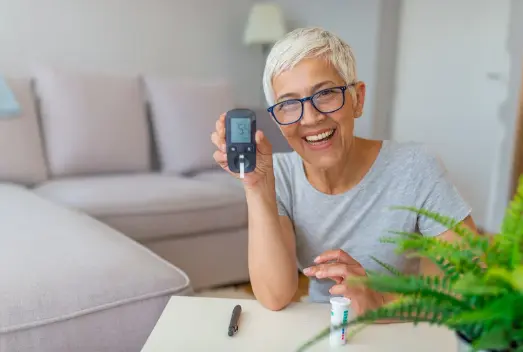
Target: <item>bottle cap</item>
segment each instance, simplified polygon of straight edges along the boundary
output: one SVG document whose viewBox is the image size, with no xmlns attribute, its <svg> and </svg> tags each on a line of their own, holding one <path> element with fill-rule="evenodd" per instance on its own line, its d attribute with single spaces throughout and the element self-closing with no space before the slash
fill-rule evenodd
<svg viewBox="0 0 523 352">
<path fill-rule="evenodd" d="M 340 307 L 346 307 L 350 306 L 351 301 L 349 298 L 343 297 L 332 297 L 330 300 L 330 302 L 332 306 Z"/>
</svg>

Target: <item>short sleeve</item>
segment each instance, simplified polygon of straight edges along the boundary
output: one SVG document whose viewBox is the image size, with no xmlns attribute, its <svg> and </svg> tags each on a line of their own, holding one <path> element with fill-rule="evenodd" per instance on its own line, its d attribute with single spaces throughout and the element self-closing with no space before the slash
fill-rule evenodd
<svg viewBox="0 0 523 352">
<path fill-rule="evenodd" d="M 424 187 L 424 196 L 421 207 L 426 210 L 461 221 L 471 214 L 471 209 L 450 179 L 449 175 L 441 160 L 435 156 L 428 154 L 425 163 L 425 170 L 421 174 L 425 176 L 423 181 Z M 425 236 L 437 236 L 449 229 L 445 226 L 423 215 L 418 215 L 418 230 Z"/>
<path fill-rule="evenodd" d="M 273 154 L 273 163 L 275 179 L 276 202 L 279 215 L 291 218 L 292 210 L 291 182 L 290 180 L 292 176 L 292 163 L 289 155 L 282 153 Z"/>
<path fill-rule="evenodd" d="M 283 201 L 277 190 L 276 195 L 276 202 L 279 216 L 286 216 L 290 218 L 289 212 L 286 208 Z"/>
</svg>

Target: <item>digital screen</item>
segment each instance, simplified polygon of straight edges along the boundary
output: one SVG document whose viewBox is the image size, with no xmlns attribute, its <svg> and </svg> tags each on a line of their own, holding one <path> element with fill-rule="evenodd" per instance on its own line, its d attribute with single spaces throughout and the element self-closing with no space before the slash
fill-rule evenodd
<svg viewBox="0 0 523 352">
<path fill-rule="evenodd" d="M 251 143 L 251 118 L 231 118 L 231 143 Z"/>
</svg>

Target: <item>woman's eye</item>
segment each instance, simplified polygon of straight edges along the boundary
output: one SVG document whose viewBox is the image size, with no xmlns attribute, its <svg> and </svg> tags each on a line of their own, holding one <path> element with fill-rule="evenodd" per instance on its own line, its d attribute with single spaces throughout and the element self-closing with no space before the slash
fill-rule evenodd
<svg viewBox="0 0 523 352">
<path fill-rule="evenodd" d="M 294 108 L 301 103 L 294 101 L 284 101 L 278 105 L 278 108 L 279 110 L 286 109 L 286 110 Z"/>
<path fill-rule="evenodd" d="M 320 97 L 321 96 L 329 95 L 333 93 L 333 90 L 327 89 L 329 90 L 324 90 L 320 92 L 319 93 Z"/>
<path fill-rule="evenodd" d="M 286 106 L 287 104 L 288 106 L 288 102 L 283 102 L 279 104 L 277 108 L 279 109 L 277 110 L 281 110 L 285 108 Z"/>
</svg>

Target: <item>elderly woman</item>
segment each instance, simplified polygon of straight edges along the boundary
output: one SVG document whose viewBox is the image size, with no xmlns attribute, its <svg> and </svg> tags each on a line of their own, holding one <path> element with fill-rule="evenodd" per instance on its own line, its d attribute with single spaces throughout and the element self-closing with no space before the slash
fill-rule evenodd
<svg viewBox="0 0 523 352">
<path fill-rule="evenodd" d="M 279 310 L 289 304 L 298 287 L 298 269 L 310 277 L 309 298 L 315 302 L 325 302 L 333 295 L 349 297 L 356 314 L 376 308 L 394 298 L 364 289 L 357 289 L 344 284 L 342 279 L 352 276 L 365 276 L 367 270 L 381 270 L 371 257 L 373 256 L 407 273 L 438 274 L 437 268 L 430 263 L 396 254 L 394 246 L 381 244 L 379 240 L 390 230 L 417 232 L 424 236 L 436 236 L 444 241 L 453 241 L 458 236 L 431 220 L 407 211 L 391 210 L 390 206 L 403 205 L 420 207 L 456 218 L 475 230 L 469 207 L 449 180 L 439 160 L 419 144 L 365 139 L 354 136 L 354 121 L 362 115 L 365 99 L 365 84 L 357 79 L 355 60 L 350 47 L 334 34 L 320 28 L 306 28 L 293 31 L 275 45 L 268 56 L 263 78 L 263 85 L 270 113 L 294 152 L 273 155 L 270 143 L 261 131 L 257 131 L 257 169 L 243 178 L 248 206 L 249 235 L 248 242 L 249 269 L 252 287 L 257 299 L 268 309 Z M 226 171 L 224 114 L 218 120 L 211 138 L 218 149 L 213 156 Z"/>
</svg>

